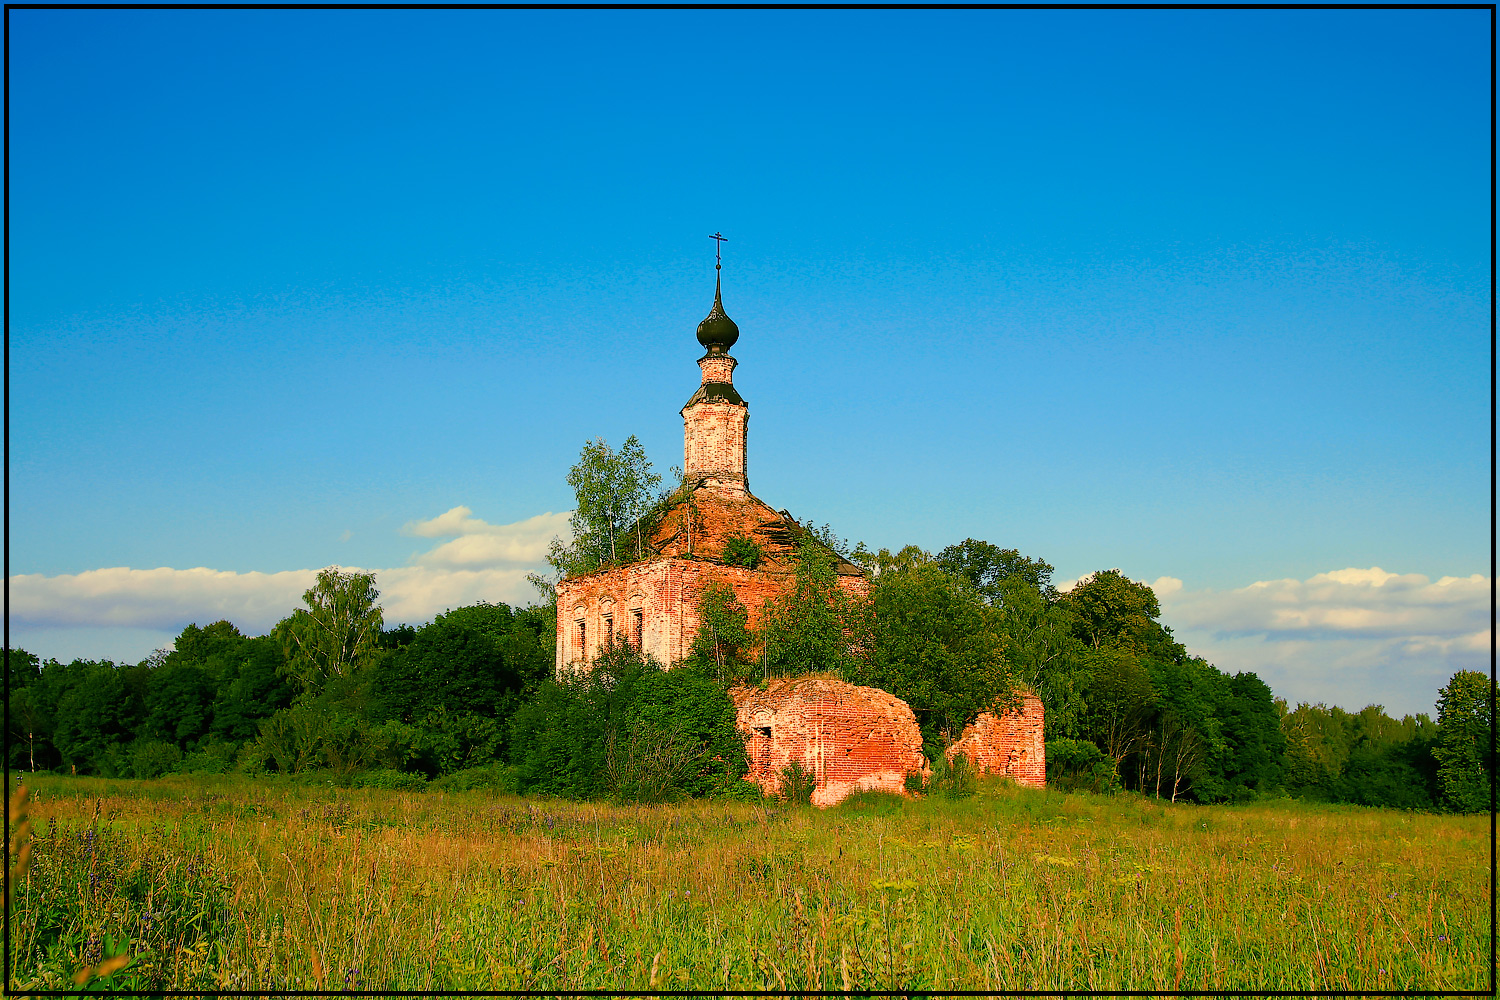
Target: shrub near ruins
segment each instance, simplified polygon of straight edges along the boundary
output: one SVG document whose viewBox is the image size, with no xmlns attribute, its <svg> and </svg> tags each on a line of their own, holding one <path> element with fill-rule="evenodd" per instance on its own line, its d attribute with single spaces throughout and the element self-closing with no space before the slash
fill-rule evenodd
<svg viewBox="0 0 1500 1000">
<path fill-rule="evenodd" d="M 748 769 L 743 742 L 735 726 L 735 710 L 722 685 L 695 670 L 666 670 L 622 639 L 609 645 L 588 672 L 543 684 L 536 700 L 523 707 L 513 720 L 514 782 L 518 791 L 581 799 L 614 798 L 635 801 L 661 801 L 733 791 Z"/>
</svg>

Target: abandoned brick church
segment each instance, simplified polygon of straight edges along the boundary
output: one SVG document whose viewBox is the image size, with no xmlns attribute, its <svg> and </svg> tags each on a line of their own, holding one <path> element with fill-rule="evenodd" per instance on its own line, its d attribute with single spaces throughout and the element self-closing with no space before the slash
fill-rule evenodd
<svg viewBox="0 0 1500 1000">
<path fill-rule="evenodd" d="M 684 422 L 684 489 L 650 532 L 648 559 L 564 580 L 557 585 L 557 672 L 586 666 L 612 638 L 621 635 L 665 665 L 688 657 L 699 626 L 696 609 L 703 589 L 714 582 L 727 584 L 749 613 L 751 628 L 757 627 L 764 603 L 790 586 L 797 544 L 810 534 L 784 510 L 776 510 L 750 493 L 747 471 L 748 405 L 731 382 L 737 362 L 728 352 L 740 337 L 737 325 L 725 314 L 717 268 L 713 308 L 699 326 L 701 383 L 680 411 Z M 818 783 L 813 802 L 826 806 L 861 788 L 903 792 L 905 774 L 926 769 L 919 732 L 911 708 L 891 694 L 822 677 L 773 681 L 766 689 L 740 688 L 731 691 L 752 766 L 748 778 L 773 791 L 783 767 L 794 760 L 813 772 Z M 981 770 L 1011 775 L 1018 783 L 1041 787 L 1045 776 L 1041 702 L 1028 694 L 1018 710 L 998 717 L 985 712 L 964 733 L 951 752 L 964 751 Z M 867 597 L 870 583 L 862 569 L 835 553 L 839 586 L 852 596 Z M 754 569 L 725 562 L 725 545 L 734 537 L 751 538 L 763 555 Z"/>
</svg>

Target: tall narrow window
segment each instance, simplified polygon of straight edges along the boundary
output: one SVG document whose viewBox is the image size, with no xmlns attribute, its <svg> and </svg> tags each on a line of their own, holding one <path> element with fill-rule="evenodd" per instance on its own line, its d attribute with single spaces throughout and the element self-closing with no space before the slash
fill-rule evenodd
<svg viewBox="0 0 1500 1000">
<path fill-rule="evenodd" d="M 606 646 L 612 642 L 613 638 L 613 615 L 605 615 L 603 619 L 603 624 L 604 642 Z"/>
<path fill-rule="evenodd" d="M 631 614 L 632 615 L 631 626 L 631 641 L 638 652 L 642 647 L 643 613 L 642 609 L 634 609 Z"/>
<path fill-rule="evenodd" d="M 586 622 L 581 619 L 576 621 L 577 651 L 577 659 L 581 662 L 586 661 Z"/>
</svg>

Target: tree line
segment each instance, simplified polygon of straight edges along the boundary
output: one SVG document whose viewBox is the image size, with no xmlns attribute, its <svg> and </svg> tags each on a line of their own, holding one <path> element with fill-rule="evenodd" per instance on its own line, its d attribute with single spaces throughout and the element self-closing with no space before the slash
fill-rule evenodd
<svg viewBox="0 0 1500 1000">
<path fill-rule="evenodd" d="M 1059 592 L 1046 561 L 970 538 L 937 551 L 853 548 L 826 527 L 802 529 L 788 590 L 760 610 L 758 629 L 728 587 L 709 587 L 699 600 L 700 631 L 682 664 L 657 664 L 620 638 L 576 676 L 553 677 L 556 608 L 483 603 L 446 612 L 420 626 L 385 627 L 373 575 L 324 570 L 298 607 L 266 636 L 245 636 L 227 620 L 183 629 L 172 649 L 135 664 L 80 660 L 65 664 L 8 649 L 10 767 L 144 778 L 175 772 L 275 772 L 389 787 L 499 787 L 518 792 L 654 801 L 687 795 L 752 795 L 728 688 L 814 672 L 889 691 L 912 706 L 933 762 L 981 711 L 1006 711 L 1027 691 L 1044 703 L 1049 783 L 1064 789 L 1123 790 L 1164 799 L 1219 803 L 1282 795 L 1400 808 L 1476 811 L 1489 808 L 1491 682 L 1482 674 L 1460 671 L 1438 694 L 1438 716 L 1389 717 L 1379 705 L 1357 711 L 1280 701 L 1253 672 L 1229 674 L 1188 653 L 1163 623 L 1155 592 L 1111 568 Z M 634 438 L 618 452 L 590 441 L 569 477 L 578 501 L 572 542 L 552 545 L 553 578 L 641 558 L 651 516 L 673 500 L 675 489 L 651 498 L 658 482 Z M 870 598 L 859 600 L 837 586 L 836 553 L 865 568 Z M 752 540 L 732 540 L 724 560 L 754 567 L 761 555 Z M 552 580 L 534 580 L 548 597 Z"/>
</svg>

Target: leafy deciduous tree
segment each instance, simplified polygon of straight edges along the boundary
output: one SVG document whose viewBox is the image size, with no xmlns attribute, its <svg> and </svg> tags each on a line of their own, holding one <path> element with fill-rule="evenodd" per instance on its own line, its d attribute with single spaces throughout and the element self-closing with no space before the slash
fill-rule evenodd
<svg viewBox="0 0 1500 1000">
<path fill-rule="evenodd" d="M 893 556 L 884 550 L 873 558 L 877 570 L 872 589 L 873 639 L 869 656 L 856 661 L 848 673 L 851 678 L 886 690 L 907 702 L 917 716 L 934 759 L 945 739 L 950 742 L 982 711 L 1008 708 L 1015 682 L 998 633 L 999 610 L 988 605 L 969 583 L 944 571 L 939 564 L 923 551 L 910 545 Z"/>
<path fill-rule="evenodd" d="M 1130 580 L 1116 568 L 1098 572 L 1063 595 L 1062 599 L 1072 612 L 1075 632 L 1086 645 L 1096 649 L 1117 649 L 1159 660 L 1180 660 L 1186 653 L 1158 621 L 1161 611 L 1158 599 L 1150 586 Z"/>
<path fill-rule="evenodd" d="M 574 545 L 588 551 L 596 561 L 618 561 L 618 538 L 645 513 L 651 504 L 652 492 L 662 479 L 651 472 L 651 464 L 637 438 L 632 434 L 616 453 L 602 438 L 584 444 L 578 463 L 569 470 L 568 482 L 574 489 L 577 505 L 573 518 Z M 637 556 L 643 543 L 637 527 Z"/>
<path fill-rule="evenodd" d="M 766 669 L 782 676 L 823 672 L 843 675 L 852 672 L 865 644 L 868 629 L 864 603 L 852 597 L 838 585 L 837 565 L 832 550 L 817 540 L 803 539 L 797 549 L 795 571 L 791 589 L 776 600 L 768 601 L 762 617 L 763 656 Z"/>
<path fill-rule="evenodd" d="M 1440 692 L 1438 700 L 1438 740 L 1432 752 L 1438 763 L 1437 778 L 1443 805 L 1457 812 L 1477 812 L 1489 809 L 1491 804 L 1490 787 L 1493 688 L 1489 678 L 1477 671 L 1458 671 Z"/>
<path fill-rule="evenodd" d="M 330 679 L 347 677 L 368 662 L 380 638 L 383 621 L 374 574 L 341 571 L 335 566 L 319 571 L 315 585 L 302 595 L 306 607 L 295 610 L 291 616 L 277 625 L 276 632 L 286 648 L 286 670 L 307 691 L 320 690 Z"/>
<path fill-rule="evenodd" d="M 1057 597 L 1050 580 L 1054 568 L 1044 561 L 1023 556 L 1015 549 L 1003 549 L 989 542 L 970 538 L 959 544 L 946 547 L 938 553 L 936 560 L 941 569 L 967 580 L 989 603 L 1004 604 L 1008 584 L 1017 584 L 1048 599 Z"/>
<path fill-rule="evenodd" d="M 704 588 L 697 603 L 699 625 L 689 660 L 691 665 L 722 683 L 748 678 L 750 671 L 748 657 L 755 640 L 748 626 L 748 611 L 738 599 L 731 587 L 723 583 L 714 583 Z"/>
</svg>

